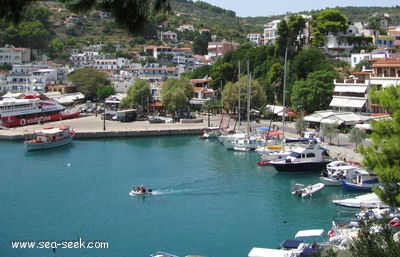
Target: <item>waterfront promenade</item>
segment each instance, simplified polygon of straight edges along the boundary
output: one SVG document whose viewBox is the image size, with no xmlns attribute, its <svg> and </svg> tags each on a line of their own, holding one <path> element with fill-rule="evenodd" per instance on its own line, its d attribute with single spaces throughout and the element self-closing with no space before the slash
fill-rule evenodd
<svg viewBox="0 0 400 257">
<path fill-rule="evenodd" d="M 76 119 L 72 119 L 63 121 L 64 124 L 69 126 L 76 131 L 75 139 L 92 138 L 132 137 L 137 136 L 159 136 L 182 135 L 201 135 L 205 127 L 209 125 L 218 127 L 221 121 L 221 116 L 198 116 L 204 122 L 187 123 L 183 122 L 150 124 L 149 121 L 119 122 L 106 120 L 105 122 L 99 116 L 91 115 L 87 115 Z M 332 157 L 336 157 L 340 155 L 348 160 L 361 161 L 363 157 L 358 153 L 354 152 L 355 145 L 349 142 L 348 135 L 341 134 L 330 142 L 333 144 L 328 144 L 329 140 L 325 139 L 323 145 L 329 149 Z M 0 139 L 5 140 L 16 140 L 23 141 L 24 135 L 47 126 L 58 126 L 62 122 L 50 122 L 43 125 L 33 125 L 2 130 L 0 128 Z M 276 124 L 282 131 L 282 122 L 276 122 L 272 123 L 268 120 L 260 120 L 259 124 L 255 122 L 250 122 L 250 126 L 254 129 L 261 127 L 268 127 Z M 291 138 L 297 137 L 294 122 L 291 123 L 287 122 L 284 128 L 285 136 Z M 225 118 L 220 126 L 225 127 L 229 126 L 230 130 L 235 127 L 235 121 L 231 119 Z M 246 122 L 242 122 L 242 126 L 247 126 Z"/>
</svg>

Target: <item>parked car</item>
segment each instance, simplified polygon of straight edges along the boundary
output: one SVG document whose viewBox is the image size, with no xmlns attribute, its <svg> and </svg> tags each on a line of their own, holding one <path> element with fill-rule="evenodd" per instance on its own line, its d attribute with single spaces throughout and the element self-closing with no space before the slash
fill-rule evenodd
<svg viewBox="0 0 400 257">
<path fill-rule="evenodd" d="M 149 122 L 152 123 L 165 123 L 165 119 L 164 121 L 163 119 L 156 117 L 153 118 L 149 118 Z"/>
<path fill-rule="evenodd" d="M 106 114 L 102 113 L 101 116 L 102 121 L 104 118 L 104 116 L 106 120 L 113 120 L 113 118 L 115 115 L 115 113 L 104 113 Z"/>
</svg>

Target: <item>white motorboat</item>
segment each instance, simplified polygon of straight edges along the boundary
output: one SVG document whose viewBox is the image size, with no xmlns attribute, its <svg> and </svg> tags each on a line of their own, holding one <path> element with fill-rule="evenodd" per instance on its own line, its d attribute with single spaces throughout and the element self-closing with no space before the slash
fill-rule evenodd
<svg viewBox="0 0 400 257">
<path fill-rule="evenodd" d="M 221 135 L 221 131 L 220 127 L 206 127 L 205 126 L 203 135 L 202 135 L 199 137 L 204 139 L 208 138 L 217 138 Z"/>
<path fill-rule="evenodd" d="M 345 196 L 345 198 L 332 200 L 333 203 L 340 206 L 352 208 L 385 208 L 390 207 L 385 203 L 374 193 L 369 193 L 367 194 L 359 195 L 354 196 L 354 195 Z"/>
<path fill-rule="evenodd" d="M 234 146 L 233 149 L 235 151 L 243 152 L 247 152 L 251 150 L 249 147 L 244 146 L 240 147 L 242 146 Z"/>
<path fill-rule="evenodd" d="M 322 244 L 315 243 L 321 241 L 324 230 L 322 229 L 311 229 L 309 230 L 302 230 L 297 232 L 295 236 L 295 240 L 285 240 L 281 245 L 279 249 L 253 247 L 249 253 L 248 252 L 248 257 L 289 257 L 310 256 L 314 256 L 311 254 L 316 254 L 321 248 Z"/>
<path fill-rule="evenodd" d="M 292 193 L 292 195 L 296 195 L 302 198 L 314 196 L 312 195 L 322 190 L 325 186 L 323 183 L 316 183 L 318 184 L 310 185 L 306 186 L 302 184 L 295 184 L 294 190 Z"/>
<path fill-rule="evenodd" d="M 285 159 L 273 160 L 268 163 L 271 165 L 278 171 L 282 171 L 291 172 L 295 171 L 300 172 L 306 171 L 321 172 L 331 160 L 330 159 L 327 149 L 322 147 L 315 141 L 311 141 L 308 146 L 295 148 Z"/>
</svg>

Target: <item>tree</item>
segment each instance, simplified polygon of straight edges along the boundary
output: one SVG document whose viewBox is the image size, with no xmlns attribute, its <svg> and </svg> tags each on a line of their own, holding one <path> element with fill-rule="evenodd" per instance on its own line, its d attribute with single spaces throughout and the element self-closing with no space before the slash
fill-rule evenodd
<svg viewBox="0 0 400 257">
<path fill-rule="evenodd" d="M 329 61 L 319 49 L 314 47 L 310 47 L 305 50 L 301 51 L 293 60 L 291 64 L 291 68 L 296 74 L 298 80 L 302 79 L 306 79 L 309 73 L 320 70 L 333 70 L 333 66 Z"/>
<path fill-rule="evenodd" d="M 223 92 L 223 100 L 226 109 L 234 110 L 238 108 L 239 94 L 238 84 L 240 84 L 240 92 L 241 110 L 244 110 L 247 105 L 248 93 L 249 77 L 246 75 L 240 78 L 240 81 L 235 83 L 229 82 L 225 85 Z M 252 80 L 251 83 L 250 106 L 251 109 L 260 109 L 265 103 L 266 97 L 264 91 L 261 86 L 257 80 Z"/>
<path fill-rule="evenodd" d="M 208 42 L 212 41 L 211 40 L 211 34 L 208 32 L 204 32 L 200 33 L 196 33 L 194 38 L 193 41 L 192 49 L 194 54 L 202 55 L 206 55 L 208 52 L 207 47 L 208 49 Z"/>
<path fill-rule="evenodd" d="M 182 78 L 180 79 L 168 79 L 165 83 L 162 93 L 162 102 L 164 107 L 169 111 L 174 113 L 177 112 L 182 112 L 188 110 L 189 104 L 189 99 L 191 99 L 193 91 L 192 86 L 188 78 Z"/>
<path fill-rule="evenodd" d="M 320 70 L 308 74 L 306 80 L 299 80 L 293 83 L 292 88 L 292 92 L 290 96 L 290 99 L 293 106 L 302 106 L 302 108 L 305 112 L 310 113 L 318 110 L 322 110 L 328 108 L 330 103 L 334 86 L 333 81 L 337 74 L 332 70 Z"/>
<path fill-rule="evenodd" d="M 276 50 L 276 54 L 280 56 L 283 56 L 285 53 L 286 47 L 287 49 L 290 45 L 292 41 L 292 32 L 291 32 L 285 19 L 281 19 L 281 20 L 278 25 L 277 31 L 278 37 L 276 40 L 276 45 L 275 43 Z"/>
<path fill-rule="evenodd" d="M 312 45 L 318 47 L 323 46 L 326 36 L 331 33 L 331 34 L 336 35 L 340 32 L 345 32 L 348 26 L 347 23 L 347 19 L 340 11 L 333 9 L 326 9 L 313 15 L 311 22 L 312 28 L 312 32 L 313 40 Z"/>
<path fill-rule="evenodd" d="M 110 86 L 101 85 L 98 87 L 97 94 L 98 99 L 103 100 L 104 100 L 108 97 L 114 94 L 115 94 L 115 88 L 114 88 Z"/>
<path fill-rule="evenodd" d="M 150 89 L 150 83 L 146 80 L 140 79 L 138 80 L 137 80 L 128 88 L 126 97 L 122 99 L 120 104 L 120 108 L 124 109 L 128 108 L 129 109 L 136 108 L 140 105 L 144 106 L 144 101 L 147 101 L 147 99 L 152 99 L 152 97 Z"/>
<path fill-rule="evenodd" d="M 324 137 L 328 137 L 329 139 L 329 144 L 332 144 L 332 138 L 336 137 L 339 134 L 338 125 L 337 123 L 334 123 L 330 124 L 324 124 L 322 127 L 322 133 Z"/>
<path fill-rule="evenodd" d="M 111 83 L 107 78 L 105 73 L 97 71 L 96 69 L 90 67 L 86 67 L 75 71 L 69 74 L 67 78 L 75 85 L 77 86 L 77 90 L 84 94 L 86 98 L 92 100 L 99 97 L 97 94 L 100 87 L 102 86 L 106 86 L 110 87 Z"/>
<path fill-rule="evenodd" d="M 267 83 L 273 87 L 274 91 L 274 104 L 278 104 L 282 101 L 283 91 L 284 70 L 284 66 L 279 63 L 274 63 L 270 68 L 267 74 Z"/>
<path fill-rule="evenodd" d="M 65 45 L 64 44 L 64 43 L 57 38 L 54 38 L 50 43 L 47 48 L 46 54 L 49 58 L 54 59 L 58 57 L 63 57 L 64 55 L 63 50 Z"/>
<path fill-rule="evenodd" d="M 297 132 L 300 133 L 303 131 L 306 131 L 307 126 L 307 122 L 305 121 L 304 117 L 300 117 L 296 119 L 295 127 Z"/>
<path fill-rule="evenodd" d="M 354 126 L 353 125 L 352 130 L 351 128 L 349 138 L 351 143 L 352 142 L 356 144 L 355 149 L 357 152 L 358 145 L 362 143 L 365 139 L 366 138 L 366 134 L 365 130 L 359 129 Z"/>
<path fill-rule="evenodd" d="M 400 244 L 394 241 L 393 236 L 393 232 L 390 226 L 387 225 L 387 221 L 388 217 L 385 217 L 379 220 L 374 220 L 370 218 L 367 214 L 365 218 L 358 221 L 359 229 L 356 237 L 352 241 L 349 248 L 351 257 L 389 257 L 400 256 Z"/>
<path fill-rule="evenodd" d="M 400 152 L 400 87 L 392 86 L 377 92 L 372 92 L 370 96 L 371 100 L 374 104 L 379 104 L 393 118 L 377 121 L 371 121 L 371 125 L 373 130 L 371 134 L 371 142 L 369 146 L 361 145 L 359 148 L 360 153 L 364 156 L 363 165 L 372 170 L 377 174 L 379 180 L 383 185 L 383 187 L 376 188 L 375 191 L 381 200 L 393 207 L 400 207 L 400 158 L 399 160 Z"/>
<path fill-rule="evenodd" d="M 162 92 L 162 102 L 167 111 L 174 113 L 181 110 L 186 110 L 188 106 L 188 99 L 185 94 L 183 90 L 180 88 L 169 88 L 171 89 Z"/>
<path fill-rule="evenodd" d="M 97 10 L 110 13 L 115 19 L 116 23 L 132 32 L 137 32 L 144 28 L 144 26 L 149 19 L 155 14 L 165 12 L 171 11 L 170 0 L 88 0 L 61 0 L 67 7 L 69 9 L 77 13 L 84 13 L 93 10 Z M 24 16 L 23 10 L 27 7 L 34 4 L 37 0 L 15 0 L 13 1 L 9 1 L 0 5 L 0 18 L 4 18 L 7 20 L 15 22 L 20 22 Z"/>
</svg>

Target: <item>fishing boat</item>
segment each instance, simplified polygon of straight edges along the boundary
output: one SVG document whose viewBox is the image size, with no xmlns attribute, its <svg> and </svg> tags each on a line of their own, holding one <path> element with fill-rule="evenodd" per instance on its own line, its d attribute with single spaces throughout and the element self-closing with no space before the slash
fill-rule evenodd
<svg viewBox="0 0 400 257">
<path fill-rule="evenodd" d="M 58 127 L 47 127 L 43 129 L 35 131 L 32 133 L 25 135 L 25 139 L 24 144 L 27 151 L 31 151 L 47 149 L 59 147 L 65 145 L 70 144 L 76 132 L 68 126 L 63 125 Z"/>
<path fill-rule="evenodd" d="M 42 123 L 46 122 L 64 120 L 78 117 L 80 114 L 80 110 L 75 110 L 67 111 L 63 106 L 58 103 L 43 96 L 38 96 L 26 96 L 22 99 L 14 99 L 16 98 L 0 100 L 0 109 L 1 125 L 8 128 Z"/>
<path fill-rule="evenodd" d="M 360 168 L 360 166 L 352 163 L 348 163 L 344 161 L 336 160 L 327 164 L 326 169 L 327 170 L 324 170 L 319 178 L 321 182 L 327 186 L 341 186 L 342 184 L 341 180 L 351 181 L 355 179 L 357 173 Z"/>
<path fill-rule="evenodd" d="M 350 180 L 344 179 L 341 180 L 342 188 L 343 190 L 352 191 L 372 191 L 372 189 L 380 186 L 381 185 L 379 182 L 376 174 L 372 172 L 368 171 L 364 169 L 357 169 L 355 178 Z"/>
<path fill-rule="evenodd" d="M 302 184 L 295 184 L 294 189 L 294 191 L 292 191 L 292 195 L 295 195 L 301 197 L 301 198 L 310 197 L 314 194 L 322 190 L 325 186 L 323 183 L 317 183 L 315 184 L 306 186 Z"/>
</svg>

